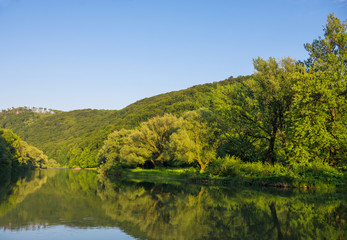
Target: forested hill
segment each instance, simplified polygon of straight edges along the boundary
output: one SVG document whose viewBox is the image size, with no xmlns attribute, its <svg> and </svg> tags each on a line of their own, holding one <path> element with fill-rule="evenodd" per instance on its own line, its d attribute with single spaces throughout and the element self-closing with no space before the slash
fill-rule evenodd
<svg viewBox="0 0 347 240">
<path fill-rule="evenodd" d="M 194 110 L 204 107 L 209 107 L 210 103 L 209 97 L 209 93 L 219 85 L 224 85 L 234 81 L 241 81 L 248 77 L 229 78 L 223 81 L 194 86 L 185 90 L 175 91 L 140 100 L 120 110 L 96 110 L 88 109 L 65 112 L 56 110 L 37 108 L 27 108 L 27 107 L 4 110 L 0 113 L 0 127 L 10 129 L 30 144 L 44 151 L 49 157 L 54 159 L 63 165 L 90 167 L 97 166 L 96 156 L 106 137 L 114 130 L 124 128 L 132 128 L 154 116 L 166 113 L 172 113 L 176 115 L 180 115 L 189 110 Z"/>
</svg>

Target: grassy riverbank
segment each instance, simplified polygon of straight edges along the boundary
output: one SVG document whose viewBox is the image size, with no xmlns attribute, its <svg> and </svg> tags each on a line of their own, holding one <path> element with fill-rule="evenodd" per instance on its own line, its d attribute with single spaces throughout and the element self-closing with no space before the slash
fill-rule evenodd
<svg viewBox="0 0 347 240">
<path fill-rule="evenodd" d="M 329 168 L 314 166 L 294 170 L 292 169 L 284 169 L 283 165 L 277 166 L 263 166 L 260 164 L 244 164 L 240 166 L 234 166 L 233 172 L 223 177 L 223 173 L 216 174 L 213 170 L 201 172 L 193 168 L 167 168 L 145 169 L 140 168 L 130 169 L 123 169 L 116 171 L 110 172 L 109 175 L 115 177 L 135 181 L 147 181 L 159 183 L 192 183 L 212 185 L 241 185 L 262 186 L 284 188 L 319 189 L 333 189 L 345 187 L 346 179 L 346 175 L 340 171 L 333 171 Z"/>
</svg>

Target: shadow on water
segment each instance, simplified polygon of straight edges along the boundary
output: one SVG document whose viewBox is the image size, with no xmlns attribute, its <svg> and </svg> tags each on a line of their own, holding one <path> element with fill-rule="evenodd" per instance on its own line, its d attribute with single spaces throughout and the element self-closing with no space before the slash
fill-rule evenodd
<svg viewBox="0 0 347 240">
<path fill-rule="evenodd" d="M 26 176 L 13 181 L 1 192 L 0 213 L 0 227 L 6 230 L 16 231 L 26 229 L 34 229 L 38 226 L 43 227 L 61 225 L 82 229 L 97 227 L 101 229 L 105 227 L 119 227 L 128 234 L 140 239 L 344 239 L 346 232 L 346 198 L 345 193 L 328 192 L 315 193 L 288 191 L 281 191 L 246 188 L 242 189 L 184 184 L 159 184 L 148 182 L 114 181 L 97 174 L 93 171 L 56 170 L 49 169 L 33 172 Z"/>
</svg>

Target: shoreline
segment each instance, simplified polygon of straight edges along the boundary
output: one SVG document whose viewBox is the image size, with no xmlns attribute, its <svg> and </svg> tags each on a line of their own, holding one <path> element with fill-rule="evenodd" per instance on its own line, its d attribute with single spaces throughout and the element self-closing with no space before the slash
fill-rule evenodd
<svg viewBox="0 0 347 240">
<path fill-rule="evenodd" d="M 290 177 L 288 176 L 276 176 L 272 175 L 261 177 L 244 177 L 240 176 L 228 177 L 211 176 L 206 173 L 193 172 L 189 169 L 146 169 L 137 168 L 133 169 L 121 169 L 107 173 L 106 176 L 115 179 L 142 181 L 148 181 L 156 183 L 187 183 L 203 185 L 220 186 L 233 186 L 237 185 L 240 186 L 261 187 L 288 190 L 292 189 L 311 190 L 334 190 L 346 188 L 346 177 L 343 175 L 336 184 L 329 183 L 326 179 L 317 179 L 310 177 L 303 178 L 299 176 Z"/>
</svg>

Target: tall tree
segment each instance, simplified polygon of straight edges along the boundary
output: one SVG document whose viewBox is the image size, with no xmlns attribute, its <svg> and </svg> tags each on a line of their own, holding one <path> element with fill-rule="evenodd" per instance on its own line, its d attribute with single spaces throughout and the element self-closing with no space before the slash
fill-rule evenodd
<svg viewBox="0 0 347 240">
<path fill-rule="evenodd" d="M 347 143 L 347 100 L 346 102 L 347 92 L 346 72 L 347 64 L 347 35 L 346 33 L 347 21 L 342 22 L 331 13 L 324 29 L 324 38 L 315 39 L 312 44 L 305 44 L 305 48 L 311 56 L 307 62 L 308 72 L 301 75 L 300 79 L 295 87 L 295 94 L 290 116 L 293 124 L 291 131 L 291 140 L 290 148 L 293 161 L 304 163 L 310 161 L 326 161 L 332 164 L 338 163 L 342 161 L 346 161 Z"/>
<path fill-rule="evenodd" d="M 268 61 L 258 58 L 253 60 L 254 67 L 256 71 L 253 77 L 241 82 L 235 82 L 228 86 L 222 86 L 216 89 L 216 103 L 218 111 L 231 117 L 225 121 L 233 121 L 235 127 L 231 131 L 237 128 L 237 134 L 241 136 L 247 136 L 251 142 L 256 142 L 261 145 L 266 145 L 265 159 L 268 163 L 272 164 L 276 161 L 275 150 L 276 139 L 283 134 L 286 122 L 284 114 L 288 111 L 292 101 L 293 93 L 293 85 L 295 82 L 295 76 L 299 69 L 303 69 L 303 66 L 290 58 L 285 58 L 278 62 L 272 57 Z"/>
</svg>

